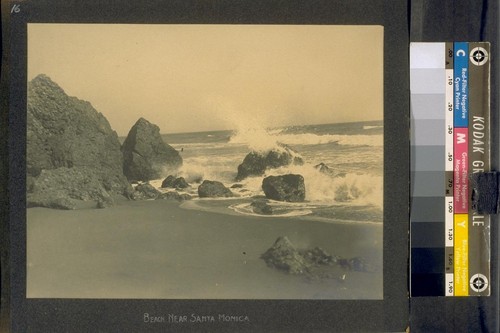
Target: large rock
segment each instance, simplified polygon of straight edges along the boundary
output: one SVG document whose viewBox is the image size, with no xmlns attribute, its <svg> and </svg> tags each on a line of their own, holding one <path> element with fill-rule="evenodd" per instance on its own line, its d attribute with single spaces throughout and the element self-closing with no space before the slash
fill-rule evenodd
<svg viewBox="0 0 500 333">
<path fill-rule="evenodd" d="M 162 193 L 159 197 L 158 195 L 157 199 L 170 200 L 183 201 L 192 199 L 191 195 L 185 193 L 181 194 L 175 191 L 169 191 L 171 192 Z"/>
<path fill-rule="evenodd" d="M 175 179 L 176 178 L 172 175 L 168 175 L 162 182 L 161 187 L 164 188 L 168 188 L 173 187 L 173 183 Z"/>
<path fill-rule="evenodd" d="M 264 174 L 267 169 L 277 168 L 293 164 L 301 165 L 304 163 L 302 158 L 293 150 L 285 146 L 280 146 L 275 149 L 263 153 L 261 152 L 253 151 L 246 155 L 242 163 L 238 167 L 238 172 L 236 177 L 236 181 L 240 181 L 250 176 L 260 176 Z"/>
<path fill-rule="evenodd" d="M 290 274 L 303 275 L 310 279 L 338 279 L 343 281 L 346 277 L 345 270 L 339 257 L 331 255 L 322 249 L 318 247 L 310 249 L 297 249 L 285 235 L 277 238 L 273 246 L 260 256 L 266 263 L 270 267 L 275 268 Z"/>
<path fill-rule="evenodd" d="M 135 191 L 132 194 L 132 199 L 135 200 L 140 200 L 155 199 L 159 197 L 161 193 L 155 187 L 148 183 L 143 183 L 145 184 L 140 184 L 135 187 Z"/>
<path fill-rule="evenodd" d="M 198 194 L 200 198 L 209 197 L 230 197 L 234 196 L 234 195 L 231 190 L 224 186 L 221 182 L 215 181 L 205 180 L 198 188 Z"/>
<path fill-rule="evenodd" d="M 304 180 L 303 176 L 294 174 L 286 174 L 288 175 L 274 176 L 270 176 L 263 179 L 262 188 L 267 198 L 280 201 L 295 202 L 299 202 L 304 201 L 305 197 L 305 187 Z"/>
<path fill-rule="evenodd" d="M 301 274 L 307 272 L 310 267 L 305 259 L 285 235 L 278 238 L 272 246 L 260 257 L 265 261 L 268 266 L 273 267 L 291 274 Z"/>
<path fill-rule="evenodd" d="M 159 127 L 151 123 L 144 118 L 140 118 L 131 129 L 122 146 L 123 156 L 123 171 L 126 177 L 131 181 L 146 181 L 160 178 L 170 170 L 175 170 L 182 165 L 182 158 L 176 150 L 164 142 L 161 137 Z"/>
<path fill-rule="evenodd" d="M 27 144 L 26 160 L 28 187 L 27 192 L 28 205 L 42 205 L 53 208 L 58 208 L 62 205 L 51 204 L 66 198 L 84 200 L 98 200 L 107 197 L 111 194 L 122 194 L 130 190 L 130 185 L 123 174 L 123 159 L 117 134 L 111 128 L 105 117 L 94 109 L 90 103 L 70 96 L 47 76 L 41 74 L 28 83 L 27 108 Z"/>
<path fill-rule="evenodd" d="M 180 177 L 176 178 L 174 176 L 170 175 L 169 176 L 165 178 L 162 182 L 161 187 L 163 188 L 167 188 L 184 189 L 189 187 L 190 186 L 187 182 L 184 177 Z"/>
</svg>

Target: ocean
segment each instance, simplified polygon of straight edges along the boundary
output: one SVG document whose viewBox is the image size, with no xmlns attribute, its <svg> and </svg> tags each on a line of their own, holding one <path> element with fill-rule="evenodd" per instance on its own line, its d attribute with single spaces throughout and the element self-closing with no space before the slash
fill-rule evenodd
<svg viewBox="0 0 500 333">
<path fill-rule="evenodd" d="M 253 127 L 236 130 L 168 134 L 161 135 L 164 141 L 179 151 L 183 159 L 183 166 L 176 174 L 185 178 L 192 185 L 186 192 L 193 196 L 194 200 L 184 203 L 183 208 L 209 210 L 240 215 L 257 215 L 251 208 L 252 197 L 264 195 L 261 187 L 263 178 L 270 175 L 300 174 L 305 178 L 306 201 L 302 203 L 286 203 L 274 201 L 270 203 L 276 216 L 301 216 L 308 219 L 337 222 L 381 223 L 383 219 L 383 121 L 361 122 L 264 128 Z M 201 180 L 217 180 L 230 187 L 236 183 L 237 167 L 251 150 L 264 151 L 277 147 L 278 144 L 284 144 L 296 151 L 305 161 L 304 165 L 297 165 L 267 170 L 265 175 L 260 177 L 251 177 L 239 182 L 241 187 L 231 189 L 238 197 L 231 199 L 198 199 L 197 188 Z M 323 162 L 332 172 L 328 175 L 320 172 L 314 167 Z M 150 182 L 160 189 L 162 178 Z"/>
<path fill-rule="evenodd" d="M 194 197 L 179 204 L 166 200 L 117 200 L 114 206 L 103 209 L 82 209 L 71 211 L 42 208 L 27 209 L 27 275 L 26 290 L 28 298 L 151 299 L 383 299 L 383 213 L 383 122 L 362 122 L 357 123 L 300 126 L 244 130 L 170 134 L 163 136 L 164 140 L 179 151 L 185 161 L 176 175 L 185 177 L 192 186 L 186 190 Z M 268 170 L 267 174 L 297 173 L 304 176 L 306 191 L 305 203 L 287 203 L 272 201 L 273 215 L 258 215 L 249 208 L 254 197 L 264 195 L 261 186 L 263 177 L 253 177 L 240 182 L 241 187 L 231 189 L 237 196 L 233 198 L 213 199 L 196 197 L 200 178 L 221 181 L 228 187 L 234 185 L 238 166 L 249 151 L 271 149 L 279 143 L 286 144 L 303 157 L 304 165 Z M 337 265 L 328 267 L 329 277 L 313 279 L 303 275 L 288 274 L 268 266 L 261 257 L 274 243 L 278 237 L 286 236 L 297 249 L 321 248 L 327 253 L 344 258 L 362 258 L 375 269 L 371 272 L 348 270 Z M 324 162 L 332 171 L 332 175 L 323 174 L 313 167 Z M 160 189 L 162 178 L 150 182 Z"/>
</svg>

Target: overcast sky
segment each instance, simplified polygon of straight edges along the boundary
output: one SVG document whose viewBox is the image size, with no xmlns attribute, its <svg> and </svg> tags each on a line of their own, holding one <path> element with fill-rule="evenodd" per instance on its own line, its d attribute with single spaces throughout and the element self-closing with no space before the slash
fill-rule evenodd
<svg viewBox="0 0 500 333">
<path fill-rule="evenodd" d="M 257 122 L 264 126 L 315 124 L 383 119 L 383 26 L 295 26 L 273 25 L 132 25 L 110 24 L 28 24 L 28 76 L 30 80 L 40 73 L 48 75 L 70 95 L 90 102 L 100 112 L 104 114 L 119 135 L 126 135 L 138 118 L 143 117 L 158 125 L 163 133 L 202 131 L 221 129 L 235 129 L 243 123 Z"/>
</svg>

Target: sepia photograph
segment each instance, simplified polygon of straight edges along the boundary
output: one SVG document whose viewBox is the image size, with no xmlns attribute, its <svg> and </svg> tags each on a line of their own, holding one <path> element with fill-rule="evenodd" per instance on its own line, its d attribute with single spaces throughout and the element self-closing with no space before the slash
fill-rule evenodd
<svg viewBox="0 0 500 333">
<path fill-rule="evenodd" d="M 121 299 L 383 300 L 384 150 L 384 26 L 374 25 L 115 24 L 28 23 L 27 28 L 26 221 L 26 298 Z"/>
</svg>

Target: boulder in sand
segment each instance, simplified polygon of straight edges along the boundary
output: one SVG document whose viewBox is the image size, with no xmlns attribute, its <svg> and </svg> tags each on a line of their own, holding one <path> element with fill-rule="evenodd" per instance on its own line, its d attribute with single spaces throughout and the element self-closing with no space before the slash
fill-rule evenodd
<svg viewBox="0 0 500 333">
<path fill-rule="evenodd" d="M 308 271 L 308 265 L 304 257 L 299 252 L 286 236 L 278 238 L 272 246 L 260 257 L 265 261 L 268 266 L 273 267 L 291 274 L 301 274 Z"/>
<path fill-rule="evenodd" d="M 346 279 L 345 269 L 364 271 L 368 271 L 366 268 L 370 267 L 364 260 L 362 266 L 358 268 L 362 260 L 356 258 L 345 260 L 339 257 L 331 255 L 319 247 L 308 249 L 297 249 L 286 236 L 280 236 L 275 242 L 261 257 L 268 266 L 275 268 L 290 274 L 299 275 L 303 275 L 308 279 L 313 280 L 334 278 L 342 281 Z"/>
<path fill-rule="evenodd" d="M 171 191 L 169 192 L 163 193 L 158 196 L 157 199 L 170 200 L 183 201 L 192 199 L 191 195 L 185 193 L 183 194 L 179 193 L 175 191 Z"/>
<path fill-rule="evenodd" d="M 211 197 L 233 197 L 234 195 L 231 190 L 226 187 L 220 182 L 216 181 L 204 180 L 202 184 L 198 187 L 198 194 L 200 198 Z"/>
<path fill-rule="evenodd" d="M 139 200 L 156 199 L 161 193 L 153 186 L 148 183 L 143 183 L 145 184 L 140 184 L 135 187 L 135 191 L 132 194 L 132 199 L 135 200 Z"/>
<path fill-rule="evenodd" d="M 295 202 L 300 202 L 304 201 L 305 197 L 305 187 L 304 180 L 303 176 L 294 174 L 286 174 L 288 175 L 274 176 L 270 176 L 263 179 L 262 188 L 267 198 L 280 201 Z"/>
<path fill-rule="evenodd" d="M 292 164 L 301 165 L 304 163 L 302 158 L 293 150 L 285 146 L 280 146 L 264 153 L 253 151 L 246 155 L 242 163 L 238 167 L 238 172 L 236 177 L 236 181 L 240 181 L 251 176 L 260 176 L 264 174 L 267 169 L 278 168 Z"/>
<path fill-rule="evenodd" d="M 146 181 L 161 178 L 165 171 L 178 169 L 182 164 L 182 159 L 179 153 L 173 148 L 164 142 L 161 136 L 159 127 L 143 118 L 140 118 L 134 125 L 129 132 L 122 146 L 123 158 L 123 172 L 130 181 L 137 180 Z"/>
</svg>

